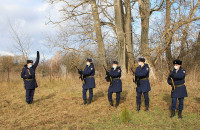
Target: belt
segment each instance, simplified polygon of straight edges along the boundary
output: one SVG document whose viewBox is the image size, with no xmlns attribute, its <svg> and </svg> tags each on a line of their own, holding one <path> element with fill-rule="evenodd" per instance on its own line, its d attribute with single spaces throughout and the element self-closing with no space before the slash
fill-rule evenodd
<svg viewBox="0 0 200 130">
<path fill-rule="evenodd" d="M 175 87 L 181 87 L 185 85 L 183 84 L 179 84 L 181 85 L 175 85 Z"/>
<path fill-rule="evenodd" d="M 85 78 L 91 78 L 95 76 L 93 76 L 88 76 Z"/>
<path fill-rule="evenodd" d="M 112 80 L 117 79 L 121 79 L 119 78 L 112 78 Z"/>
<path fill-rule="evenodd" d="M 28 81 L 34 80 L 35 79 L 24 79 Z"/>
<path fill-rule="evenodd" d="M 149 80 L 149 78 L 141 78 L 143 79 L 139 79 L 142 80 Z"/>
</svg>

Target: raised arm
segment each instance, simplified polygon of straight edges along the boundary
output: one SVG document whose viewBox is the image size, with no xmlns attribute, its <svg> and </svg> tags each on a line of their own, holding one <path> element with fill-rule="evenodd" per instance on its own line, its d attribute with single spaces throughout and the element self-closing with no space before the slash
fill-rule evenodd
<svg viewBox="0 0 200 130">
<path fill-rule="evenodd" d="M 36 69 L 39 63 L 40 58 L 40 54 L 38 50 L 37 52 L 37 57 L 35 62 L 33 66 L 34 69 Z"/>
</svg>

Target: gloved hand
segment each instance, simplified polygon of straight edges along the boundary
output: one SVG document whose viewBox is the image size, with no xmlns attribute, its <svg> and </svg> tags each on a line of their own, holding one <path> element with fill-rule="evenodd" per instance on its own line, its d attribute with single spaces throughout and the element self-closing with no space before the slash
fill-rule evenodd
<svg viewBox="0 0 200 130">
<path fill-rule="evenodd" d="M 38 50 L 37 53 L 37 57 L 41 56 L 40 55 Z"/>
<path fill-rule="evenodd" d="M 80 70 L 77 72 L 80 74 L 82 74 L 82 71 Z"/>
<path fill-rule="evenodd" d="M 174 74 L 172 70 L 169 75 L 170 78 L 173 78 L 174 76 Z"/>
</svg>

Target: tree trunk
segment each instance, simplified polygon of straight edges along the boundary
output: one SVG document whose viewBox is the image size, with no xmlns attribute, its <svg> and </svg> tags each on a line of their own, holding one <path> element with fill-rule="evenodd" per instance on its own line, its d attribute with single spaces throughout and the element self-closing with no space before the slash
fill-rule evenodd
<svg viewBox="0 0 200 130">
<path fill-rule="evenodd" d="M 131 13 L 131 5 L 130 0 L 125 0 L 125 12 L 126 10 L 125 19 L 125 34 L 126 40 L 125 38 L 126 42 L 127 53 L 127 57 L 128 73 L 132 67 L 134 63 L 134 58 L 133 49 L 132 34 L 132 28 L 131 21 L 132 23 L 131 16 L 132 18 Z"/>
<path fill-rule="evenodd" d="M 97 3 L 96 5 L 96 0 L 90 0 L 90 3 L 92 7 L 92 13 L 94 21 L 95 32 L 96 34 L 98 49 L 99 59 L 100 63 L 106 67 L 107 67 L 106 57 L 106 53 L 103 40 L 102 35 L 102 33 L 100 21 L 98 10 Z"/>
<path fill-rule="evenodd" d="M 153 77 L 155 81 L 157 79 L 156 76 L 155 66 L 152 64 L 150 51 L 148 41 L 149 24 L 150 11 L 151 11 L 150 9 L 149 0 L 138 0 L 139 4 L 139 9 L 141 20 L 141 37 L 140 54 L 144 57 L 145 57 L 147 62 L 149 65 L 151 69 L 150 73 L 151 77 Z"/>
<path fill-rule="evenodd" d="M 170 21 L 171 11 L 171 4 L 172 4 L 170 0 L 166 0 L 166 19 L 165 28 L 166 34 L 165 39 L 165 43 L 167 47 L 166 50 L 166 57 L 168 61 L 169 64 L 172 65 L 172 60 L 171 47 L 171 43 L 172 37 L 170 37 L 170 32 L 167 30 L 170 30 L 171 20 Z"/>
<path fill-rule="evenodd" d="M 149 0 L 138 0 L 139 4 L 139 9 L 141 20 L 141 27 L 142 25 L 141 34 L 141 44 L 140 49 L 141 49 L 140 51 L 142 55 L 142 56 L 146 57 L 150 57 L 149 50 L 148 40 L 149 24 L 150 11 Z"/>
<path fill-rule="evenodd" d="M 125 40 L 124 25 L 124 13 L 123 9 L 122 0 L 115 0 L 114 2 L 115 18 L 116 30 L 118 42 L 118 56 L 119 64 L 121 67 L 123 75 L 124 73 L 125 75 L 127 71 L 126 64 L 126 47 Z"/>
</svg>

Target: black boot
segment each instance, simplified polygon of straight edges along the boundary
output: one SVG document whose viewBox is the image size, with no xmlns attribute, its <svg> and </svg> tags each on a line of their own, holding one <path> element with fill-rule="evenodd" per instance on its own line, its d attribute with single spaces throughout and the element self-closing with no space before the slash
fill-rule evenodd
<svg viewBox="0 0 200 130">
<path fill-rule="evenodd" d="M 92 100 L 89 100 L 88 104 L 91 104 Z"/>
<path fill-rule="evenodd" d="M 171 114 L 170 118 L 171 118 L 175 116 L 175 110 L 171 110 Z"/>
<path fill-rule="evenodd" d="M 110 106 L 113 106 L 113 101 L 110 101 Z"/>
<path fill-rule="evenodd" d="M 140 109 L 140 105 L 137 105 L 137 110 L 139 113 Z"/>
<path fill-rule="evenodd" d="M 83 103 L 85 106 L 87 104 L 87 100 L 84 100 Z"/>
<path fill-rule="evenodd" d="M 182 118 L 182 110 L 179 110 L 178 113 L 178 118 Z"/>
<path fill-rule="evenodd" d="M 146 109 L 145 107 L 145 111 L 148 111 L 149 109 L 149 105 L 145 105 Z"/>
<path fill-rule="evenodd" d="M 117 101 L 115 107 L 117 108 L 119 105 L 119 101 Z"/>
<path fill-rule="evenodd" d="M 27 104 L 30 104 L 30 101 L 27 101 Z"/>
</svg>

